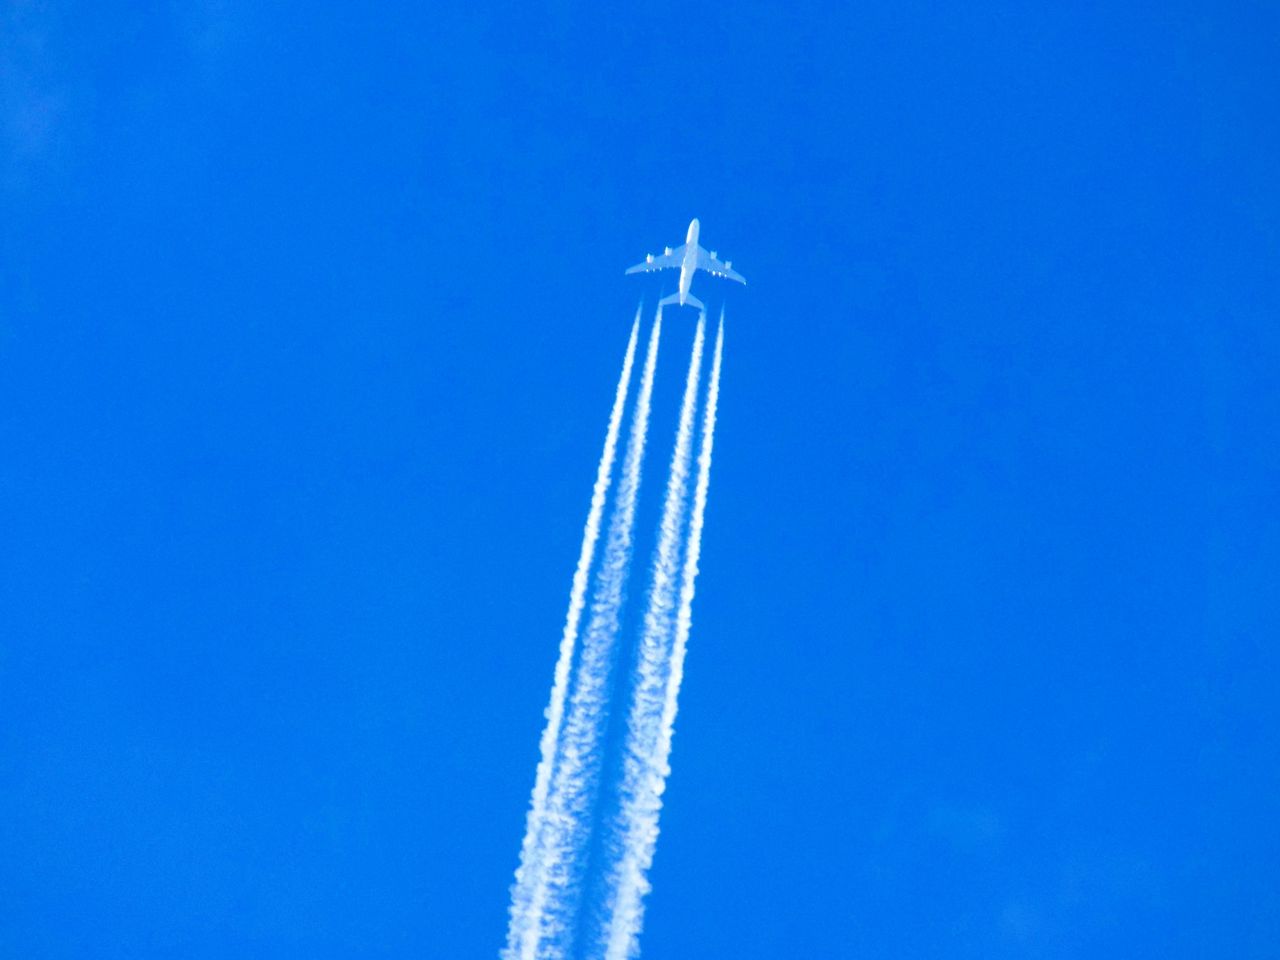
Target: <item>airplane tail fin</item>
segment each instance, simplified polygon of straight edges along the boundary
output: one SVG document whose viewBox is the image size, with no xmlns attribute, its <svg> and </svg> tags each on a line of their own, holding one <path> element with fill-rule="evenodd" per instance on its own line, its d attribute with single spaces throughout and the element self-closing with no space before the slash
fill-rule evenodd
<svg viewBox="0 0 1280 960">
<path fill-rule="evenodd" d="M 690 294 L 686 294 L 683 304 L 691 306 L 701 311 L 705 311 L 705 307 L 700 300 Z M 658 305 L 660 306 L 680 305 L 679 294 L 677 293 L 662 299 Z"/>
</svg>

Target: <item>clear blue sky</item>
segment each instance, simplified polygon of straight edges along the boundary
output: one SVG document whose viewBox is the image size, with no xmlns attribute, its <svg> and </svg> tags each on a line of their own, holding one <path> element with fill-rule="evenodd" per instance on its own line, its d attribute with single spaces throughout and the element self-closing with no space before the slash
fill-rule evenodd
<svg viewBox="0 0 1280 960">
<path fill-rule="evenodd" d="M 1280 16 L 1274 4 L 802 4 L 605 8 L 589 3 L 446 13 L 419 3 L 9 3 L 0 25 L 0 955 L 26 958 L 493 957 L 499 947 L 563 611 L 614 381 L 636 301 L 660 289 L 621 270 L 701 217 L 704 239 L 750 278 L 745 290 L 700 278 L 703 299 L 729 306 L 720 424 L 694 629 L 644 947 L 648 958 L 1271 958 L 1280 940 L 1280 663 L 1280 444 Z M 670 323 L 654 430 L 668 436 L 692 323 Z"/>
</svg>

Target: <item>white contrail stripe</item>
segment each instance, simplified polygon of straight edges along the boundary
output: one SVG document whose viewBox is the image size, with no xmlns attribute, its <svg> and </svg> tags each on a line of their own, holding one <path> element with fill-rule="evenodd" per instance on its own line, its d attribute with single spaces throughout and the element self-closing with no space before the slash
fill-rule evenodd
<svg viewBox="0 0 1280 960">
<path fill-rule="evenodd" d="M 506 956 L 511 957 L 529 921 L 528 908 L 533 863 L 545 813 L 546 801 L 567 693 L 570 669 L 573 658 L 589 575 L 600 531 L 600 522 L 612 476 L 619 432 L 633 366 L 641 313 L 638 306 L 625 354 L 598 468 L 576 569 L 573 578 L 568 610 L 562 634 L 549 704 L 544 713 L 546 724 L 540 742 L 540 754 L 515 881 L 513 885 Z"/>
<path fill-rule="evenodd" d="M 691 615 L 709 484 L 722 355 L 724 319 L 722 311 L 717 335 L 705 409 L 697 478 L 689 528 L 675 632 L 658 735 L 644 783 L 645 797 L 638 807 L 642 817 L 633 823 L 612 908 L 606 954 L 607 960 L 625 960 L 639 955 L 638 939 L 643 919 L 643 898 L 649 889 L 647 873 L 652 863 L 658 833 L 661 798 L 670 769 L 669 761 L 683 667 L 691 625 Z"/>
<path fill-rule="evenodd" d="M 629 718 L 620 792 L 621 804 L 611 840 L 615 860 L 608 879 L 607 903 L 617 903 L 619 891 L 628 888 L 644 846 L 643 830 L 651 818 L 652 793 L 647 787 L 663 711 L 674 628 L 675 599 L 678 583 L 694 421 L 705 334 L 705 316 L 700 316 L 695 334 L 659 530 L 659 539 L 655 550 L 650 591 L 637 658 L 634 690 Z M 625 937 L 625 927 L 618 924 L 622 918 L 614 910 L 602 938 L 608 952 L 615 941 Z"/>
<path fill-rule="evenodd" d="M 612 650 L 618 631 L 622 595 L 630 560 L 636 503 L 640 482 L 662 318 L 659 307 L 648 344 L 642 378 L 633 415 L 623 468 L 584 638 L 548 799 L 539 863 L 529 907 L 529 921 L 520 940 L 519 960 L 562 957 L 568 951 L 580 855 L 587 840 L 587 820 L 596 786 L 600 739 L 608 696 L 608 681 Z"/>
</svg>

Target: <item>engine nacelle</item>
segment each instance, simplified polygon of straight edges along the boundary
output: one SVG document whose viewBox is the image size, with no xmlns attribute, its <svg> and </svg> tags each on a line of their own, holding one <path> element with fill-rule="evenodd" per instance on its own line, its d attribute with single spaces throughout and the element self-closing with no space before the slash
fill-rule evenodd
<svg viewBox="0 0 1280 960">
<path fill-rule="evenodd" d="M 731 261 L 725 261 L 725 265 L 724 263 L 726 269 L 731 269 L 732 263 Z"/>
<path fill-rule="evenodd" d="M 713 260 L 718 258 L 718 254 L 717 251 L 713 250 L 711 251 L 710 252 L 710 256 Z"/>
<path fill-rule="evenodd" d="M 664 247 L 664 255 L 669 256 L 672 254 L 673 250 L 670 246 Z"/>
<path fill-rule="evenodd" d="M 646 254 L 646 263 L 653 263 L 654 259 L 654 255 L 650 254 Z"/>
</svg>

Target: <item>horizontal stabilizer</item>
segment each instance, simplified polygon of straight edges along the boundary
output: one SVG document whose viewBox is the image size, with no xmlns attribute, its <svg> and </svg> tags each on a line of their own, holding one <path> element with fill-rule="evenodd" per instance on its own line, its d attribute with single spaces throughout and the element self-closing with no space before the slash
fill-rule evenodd
<svg viewBox="0 0 1280 960">
<path fill-rule="evenodd" d="M 683 303 L 701 310 L 705 310 L 704 304 L 691 294 L 687 294 L 684 299 Z M 659 302 L 659 306 L 680 305 L 681 301 L 678 293 L 669 296 L 663 299 Z"/>
</svg>

